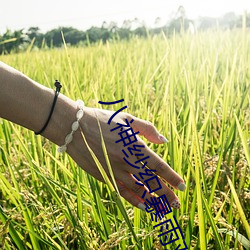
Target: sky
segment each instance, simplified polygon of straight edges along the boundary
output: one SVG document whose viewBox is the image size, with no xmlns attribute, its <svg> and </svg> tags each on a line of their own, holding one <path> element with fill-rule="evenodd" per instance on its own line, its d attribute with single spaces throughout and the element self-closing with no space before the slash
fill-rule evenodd
<svg viewBox="0 0 250 250">
<path fill-rule="evenodd" d="M 105 22 L 116 21 L 120 26 L 124 20 L 138 18 L 145 21 L 147 26 L 152 26 L 157 17 L 161 17 L 161 22 L 166 23 L 169 18 L 173 17 L 180 5 L 185 6 L 186 14 L 189 18 L 195 18 L 199 16 L 206 16 L 217 17 L 222 15 L 227 12 L 233 11 L 240 14 L 245 10 L 250 12 L 250 0 L 208 0 L 210 1 L 188 0 L 176 1 L 170 0 L 96 0 L 59 0 L 61 1 L 53 0 L 0 0 L 0 34 L 3 34 L 8 27 L 10 30 L 27 29 L 33 26 L 37 26 L 44 32 L 60 26 L 71 26 L 84 31 L 92 26 L 101 26 L 104 20 Z"/>
</svg>

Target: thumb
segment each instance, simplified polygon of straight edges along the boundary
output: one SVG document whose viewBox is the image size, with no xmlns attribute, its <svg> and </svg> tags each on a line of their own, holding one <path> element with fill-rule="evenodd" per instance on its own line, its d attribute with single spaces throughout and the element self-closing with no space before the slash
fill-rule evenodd
<svg viewBox="0 0 250 250">
<path fill-rule="evenodd" d="M 168 142 L 168 141 L 164 136 L 159 133 L 155 127 L 151 122 L 140 119 L 133 116 L 132 117 L 131 119 L 135 120 L 131 123 L 131 126 L 135 132 L 139 131 L 139 134 L 142 135 L 148 140 L 153 143 L 155 143 L 159 144 Z"/>
</svg>

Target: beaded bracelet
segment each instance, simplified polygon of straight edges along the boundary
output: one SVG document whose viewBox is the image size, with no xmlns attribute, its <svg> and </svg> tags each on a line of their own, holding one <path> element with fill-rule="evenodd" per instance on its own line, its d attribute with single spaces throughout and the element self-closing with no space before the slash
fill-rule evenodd
<svg viewBox="0 0 250 250">
<path fill-rule="evenodd" d="M 79 122 L 83 116 L 84 114 L 83 108 L 84 106 L 84 102 L 80 100 L 77 100 L 77 106 L 79 109 L 77 113 L 76 114 L 76 118 L 77 120 L 73 122 L 71 127 L 72 131 L 65 137 L 65 141 L 63 146 L 58 147 L 57 151 L 60 153 L 62 153 L 66 151 L 67 149 L 67 145 L 72 142 L 73 138 L 73 135 L 75 132 L 79 127 Z"/>
</svg>

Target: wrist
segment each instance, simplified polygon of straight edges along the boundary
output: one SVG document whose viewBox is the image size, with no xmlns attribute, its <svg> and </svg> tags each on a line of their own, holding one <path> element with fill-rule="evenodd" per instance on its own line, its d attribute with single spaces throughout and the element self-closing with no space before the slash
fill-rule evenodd
<svg viewBox="0 0 250 250">
<path fill-rule="evenodd" d="M 45 137 L 54 143 L 60 146 L 64 144 L 64 141 L 67 134 L 71 131 L 71 127 L 76 115 L 77 111 L 77 106 L 76 102 L 67 97 L 62 94 L 59 94 L 58 98 L 53 114 L 49 123 L 46 129 L 42 134 Z"/>
</svg>

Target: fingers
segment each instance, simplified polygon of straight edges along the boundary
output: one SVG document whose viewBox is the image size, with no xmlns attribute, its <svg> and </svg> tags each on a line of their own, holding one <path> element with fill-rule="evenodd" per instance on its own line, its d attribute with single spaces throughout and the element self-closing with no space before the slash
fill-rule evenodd
<svg viewBox="0 0 250 250">
<path fill-rule="evenodd" d="M 147 201 L 151 201 L 154 196 L 150 193 L 155 193 L 151 190 L 156 190 L 157 188 L 156 194 L 160 196 L 165 195 L 166 198 L 170 206 L 176 209 L 180 209 L 180 203 L 177 196 L 175 195 L 173 191 L 166 186 L 160 178 L 158 180 L 154 179 L 150 181 L 149 185 L 143 185 L 147 182 L 138 182 L 131 174 L 127 173 L 126 173 L 121 176 L 117 182 L 118 187 L 121 195 L 129 202 L 133 205 L 143 210 L 146 208 L 144 204 Z"/>
<path fill-rule="evenodd" d="M 148 191 L 150 193 L 154 193 L 158 195 L 159 196 L 165 195 L 170 205 L 175 201 L 177 201 L 179 202 L 178 198 L 172 190 L 164 183 L 160 177 L 155 174 L 156 173 L 147 168 L 144 169 L 138 170 L 138 173 L 134 174 L 134 175 L 137 180 L 137 185 L 139 185 L 139 181 L 144 184 L 144 186 Z M 145 199 L 147 198 L 146 196 Z"/>
<path fill-rule="evenodd" d="M 144 205 L 145 201 L 145 200 L 141 198 L 144 192 L 146 191 L 148 194 L 147 193 L 147 198 L 153 197 L 153 195 L 150 195 L 145 188 L 139 185 L 135 184 L 136 180 L 132 177 L 132 175 L 128 173 L 124 173 L 124 174 L 120 176 L 119 180 L 117 180 L 117 185 L 119 189 L 119 191 L 122 197 L 124 198 L 130 203 L 134 206 L 135 206 L 141 209 L 141 210 L 145 210 L 146 206 Z"/>
<path fill-rule="evenodd" d="M 179 174 L 178 174 L 164 161 L 155 153 L 147 147 L 145 147 L 145 155 L 148 155 L 149 157 L 147 160 L 147 167 L 150 169 L 156 170 L 155 174 L 162 177 L 164 179 L 172 186 L 177 189 L 181 191 L 184 191 L 186 188 L 184 181 Z"/>
<path fill-rule="evenodd" d="M 140 135 L 142 135 L 148 140 L 153 143 L 161 144 L 162 143 L 166 143 L 167 141 L 167 140 L 164 136 L 159 133 L 155 127 L 151 122 L 140 119 L 133 116 L 130 118 L 134 120 L 132 124 L 131 122 L 131 127 L 132 127 L 134 132 L 140 131 Z"/>
</svg>

